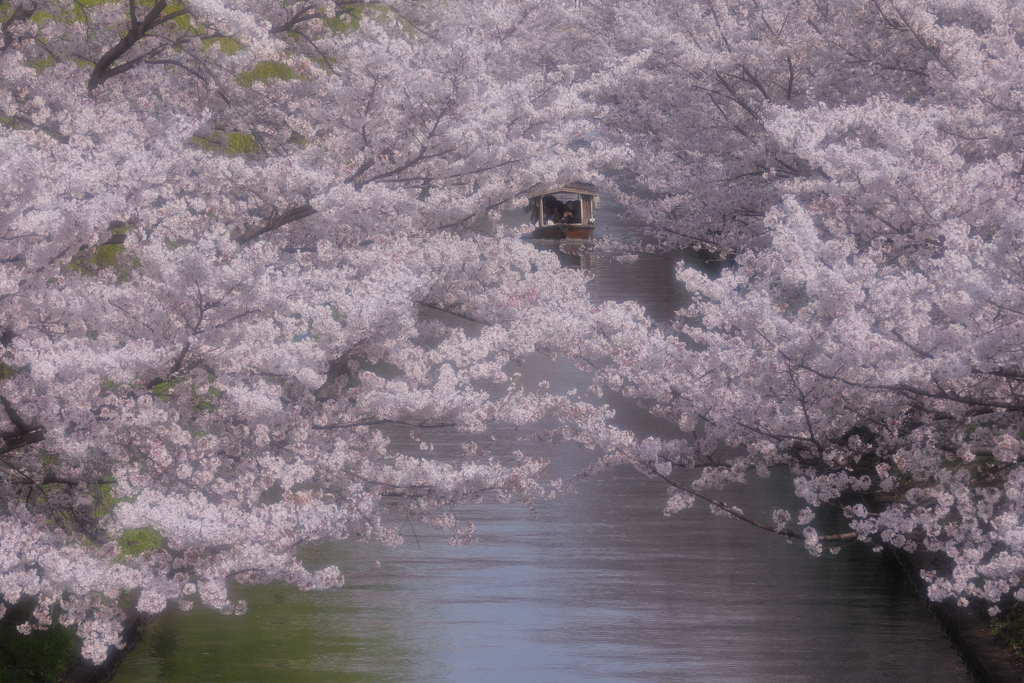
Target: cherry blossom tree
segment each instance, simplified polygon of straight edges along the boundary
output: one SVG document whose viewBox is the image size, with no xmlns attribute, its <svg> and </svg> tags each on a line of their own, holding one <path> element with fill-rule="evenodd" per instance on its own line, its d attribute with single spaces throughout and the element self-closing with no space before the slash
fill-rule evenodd
<svg viewBox="0 0 1024 683">
<path fill-rule="evenodd" d="M 932 56 L 927 40 L 908 31 L 901 22 L 902 5 L 794 0 L 768 3 L 717 1 L 678 3 L 652 1 L 595 5 L 607 48 L 603 60 L 621 52 L 644 59 L 633 78 L 611 83 L 600 95 L 608 106 L 601 138 L 617 140 L 630 150 L 632 161 L 620 173 L 621 199 L 641 217 L 649 221 L 661 239 L 679 246 L 698 245 L 726 253 L 755 245 L 767 237 L 762 217 L 778 200 L 790 180 L 820 173 L 767 129 L 779 108 L 798 109 L 864 102 L 865 98 L 882 94 L 916 101 L 926 89 L 926 68 Z"/>
<path fill-rule="evenodd" d="M 352 538 L 400 543 L 392 520 L 429 521 L 459 543 L 473 530 L 452 513 L 455 506 L 490 493 L 505 501 L 548 495 L 558 484 L 544 481 L 544 462 L 517 454 L 500 457 L 469 440 L 457 459 L 392 448 L 387 434 L 443 427 L 473 433 L 494 422 L 520 424 L 553 415 L 571 423 L 603 421 L 605 412 L 573 398 L 524 389 L 505 369 L 511 358 L 584 346 L 593 335 L 582 273 L 560 270 L 557 260 L 510 235 L 492 234 L 492 212 L 525 190 L 573 177 L 586 161 L 578 143 L 592 128 L 594 103 L 583 92 L 584 70 L 572 68 L 579 32 L 561 31 L 579 16 L 540 2 L 393 4 L 329 1 L 169 0 L 0 1 L 0 344 L 0 610 L 25 599 L 36 605 L 26 631 L 58 620 L 77 629 L 86 656 L 99 661 L 118 643 L 125 608 L 156 614 L 170 602 L 188 610 L 195 600 L 228 613 L 245 609 L 228 597 L 229 582 L 281 581 L 321 589 L 343 581 L 338 568 L 307 569 L 295 554 L 302 544 Z M 640 318 L 630 308 L 604 314 Z"/>
<path fill-rule="evenodd" d="M 481 437 L 491 423 L 525 424 L 555 417 L 550 435 L 602 449 L 594 470 L 625 461 L 670 484 L 669 513 L 703 499 L 713 508 L 800 540 L 815 554 L 846 539 L 939 553 L 948 570 L 928 576 L 933 598 L 1022 598 L 1021 343 L 1021 100 L 1023 13 L 1013 0 L 634 1 L 551 4 L 528 1 L 413 3 L 115 0 L 0 2 L 0 345 L 0 608 L 28 599 L 37 607 L 25 631 L 59 620 L 78 629 L 86 656 L 99 660 L 117 643 L 126 607 L 150 613 L 199 601 L 228 613 L 245 608 L 228 597 L 230 582 L 283 580 L 309 589 L 339 585 L 338 568 L 307 568 L 296 557 L 301 545 L 350 538 L 399 543 L 394 520 L 429 521 L 460 543 L 472 532 L 453 507 L 485 496 L 528 501 L 556 490 L 539 459 L 491 453 Z M 590 306 L 584 277 L 495 225 L 496 210 L 535 186 L 586 178 L 594 166 L 608 171 L 602 183 L 649 223 L 664 247 L 699 246 L 730 257 L 733 264 L 715 278 L 682 266 L 678 272 L 695 300 L 671 327 L 653 327 L 636 304 Z M 620 391 L 679 424 L 689 438 L 639 441 L 600 405 L 521 384 L 508 363 L 537 351 L 568 356 L 593 373 L 593 391 Z M 807 507 L 767 522 L 750 519 L 709 489 L 786 467 Z M 437 428 L 467 432 L 463 452 L 451 457 L 393 447 L 389 436 Z M 848 528 L 828 531 L 813 521 L 824 505 L 842 508 Z"/>
<path fill-rule="evenodd" d="M 931 598 L 981 599 L 996 611 L 1004 597 L 1024 598 L 1023 469 L 1024 215 L 1021 211 L 1024 111 L 1014 85 L 1024 77 L 1024 9 L 1015 1 L 758 2 L 711 0 L 691 3 L 635 2 L 595 6 L 610 46 L 647 59 L 637 78 L 601 94 L 609 108 L 601 135 L 626 141 L 635 153 L 613 176 L 633 210 L 648 218 L 668 246 L 700 246 L 726 253 L 734 262 L 716 277 L 682 265 L 678 274 L 695 299 L 669 330 L 629 331 L 614 362 L 599 373 L 598 383 L 637 397 L 692 436 L 671 443 L 651 440 L 610 450 L 603 464 L 627 461 L 670 484 L 669 514 L 703 499 L 717 510 L 800 540 L 815 554 L 850 540 L 938 554 L 941 570 L 926 573 Z M 767 477 L 772 468 L 787 468 L 806 507 L 796 518 L 780 509 L 772 521 L 751 519 L 708 490 L 758 474 Z M 827 532 L 811 523 L 825 505 L 841 508 L 847 528 Z M 685 479 L 686 467 L 702 467 L 695 481 Z"/>
</svg>

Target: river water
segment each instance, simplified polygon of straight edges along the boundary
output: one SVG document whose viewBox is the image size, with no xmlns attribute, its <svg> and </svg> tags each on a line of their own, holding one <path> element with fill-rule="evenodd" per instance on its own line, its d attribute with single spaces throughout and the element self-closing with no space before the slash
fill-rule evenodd
<svg viewBox="0 0 1024 683">
<path fill-rule="evenodd" d="M 346 571 L 347 585 L 330 591 L 306 594 L 287 586 L 240 586 L 234 594 L 250 604 L 246 616 L 225 616 L 202 609 L 159 616 L 121 666 L 114 683 L 180 682 L 255 683 L 371 682 L 462 683 L 692 682 L 711 683 L 968 683 L 970 677 L 900 568 L 884 556 L 853 545 L 835 556 L 812 558 L 801 547 L 734 520 L 715 516 L 699 506 L 669 519 L 661 514 L 666 488 L 626 468 L 576 482 L 577 493 L 539 504 L 534 515 L 521 506 L 490 503 L 460 510 L 460 517 L 476 523 L 478 544 L 453 548 L 428 527 L 405 525 L 406 544 L 392 551 L 368 544 L 344 543 L 308 549 L 305 556 L 313 565 L 337 564 Z M 673 278 L 674 262 L 648 255 L 633 263 L 619 263 L 610 258 L 562 256 L 566 266 L 592 270 L 591 292 L 595 301 L 637 299 L 655 319 L 666 320 L 687 297 Z M 763 519 L 778 507 L 799 508 L 784 474 L 725 491 L 722 498 Z M 512 447 L 550 457 L 553 476 L 572 476 L 594 456 L 572 445 L 553 446 L 520 441 L 521 432 L 498 435 Z M 554 388 L 571 388 L 583 379 L 572 366 L 537 355 L 520 368 L 525 383 L 548 380 Z M 639 433 L 671 437 L 672 429 L 619 401 L 618 417 Z M 598 230 L 618 238 L 639 231 L 606 202 Z M 460 434 L 429 434 L 438 450 L 458 445 Z"/>
</svg>

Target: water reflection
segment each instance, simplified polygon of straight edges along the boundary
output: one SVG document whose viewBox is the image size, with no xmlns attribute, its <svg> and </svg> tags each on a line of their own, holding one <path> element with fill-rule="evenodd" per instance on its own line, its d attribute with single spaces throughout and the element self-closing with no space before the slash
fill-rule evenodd
<svg viewBox="0 0 1024 683">
<path fill-rule="evenodd" d="M 414 680 L 418 657 L 405 639 L 389 630 L 388 619 L 374 620 L 372 610 L 353 618 L 358 611 L 351 598 L 352 591 L 315 594 L 302 593 L 288 586 L 237 587 L 236 596 L 248 601 L 250 609 L 244 616 L 226 616 L 202 608 L 187 612 L 175 610 L 163 615 L 147 629 L 142 644 L 126 658 L 115 680 L 137 682 L 157 681 L 189 683 L 201 681 L 240 683 L 250 681 L 365 683 L 393 680 Z M 387 652 L 388 670 L 382 673 L 375 658 L 366 654 Z"/>
<path fill-rule="evenodd" d="M 662 515 L 665 487 L 625 469 L 578 482 L 579 494 L 540 503 L 535 519 L 522 506 L 486 504 L 462 510 L 459 515 L 476 522 L 480 543 L 451 549 L 430 527 L 406 526 L 407 544 L 394 550 L 353 543 L 308 548 L 305 556 L 313 565 L 336 563 L 348 571 L 346 587 L 316 594 L 281 586 L 239 587 L 236 596 L 248 600 L 251 610 L 243 617 L 226 617 L 203 610 L 163 615 L 122 665 L 116 683 L 207 681 L 230 683 L 416 681 L 426 683 L 568 683 L 625 681 L 776 682 L 843 682 L 964 683 L 971 680 L 902 572 L 883 557 L 854 545 L 836 556 L 816 558 L 772 535 L 698 509 L 668 519 Z M 569 249 L 562 263 L 591 270 L 594 301 L 637 299 L 655 319 L 665 321 L 688 302 L 669 260 L 646 255 L 629 264 Z M 778 507 L 796 507 L 785 473 L 722 493 L 729 502 L 765 519 Z M 594 456 L 576 446 L 519 442 L 522 432 L 496 430 L 498 440 L 552 460 L 551 476 L 571 476 Z M 555 389 L 578 386 L 586 380 L 571 364 L 536 355 L 520 368 L 525 384 L 548 380 Z M 674 436 L 674 427 L 609 396 L 625 424 L 638 433 Z M 440 432 L 429 434 L 437 450 L 457 449 L 464 435 Z M 395 444 L 412 443 L 408 434 L 395 431 Z M 609 202 L 600 223 L 609 223 Z"/>
<path fill-rule="evenodd" d="M 671 519 L 659 515 L 663 487 L 625 471 L 581 483 L 579 494 L 542 504 L 535 520 L 518 506 L 485 505 L 462 512 L 482 529 L 479 545 L 452 549 L 427 528 L 394 552 L 363 544 L 312 549 L 312 559 L 366 567 L 379 558 L 381 569 L 350 576 L 348 587 L 313 595 L 278 586 L 239 590 L 252 606 L 245 617 L 174 613 L 160 619 L 122 669 L 117 681 L 374 681 L 574 683 L 604 681 L 846 681 L 967 682 L 966 674 L 902 574 L 872 553 L 848 549 L 838 556 L 816 559 L 770 535 L 699 510 Z M 757 515 L 789 500 L 784 482 L 772 479 L 726 493 L 732 501 Z M 562 446 L 556 454 L 566 469 L 580 465 L 586 455 Z"/>
</svg>

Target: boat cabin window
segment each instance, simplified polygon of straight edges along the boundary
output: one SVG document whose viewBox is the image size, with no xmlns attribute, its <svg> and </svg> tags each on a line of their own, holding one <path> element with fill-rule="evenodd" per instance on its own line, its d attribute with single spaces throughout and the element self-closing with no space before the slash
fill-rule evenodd
<svg viewBox="0 0 1024 683">
<path fill-rule="evenodd" d="M 559 191 L 531 198 L 532 220 L 535 226 L 562 224 L 588 225 L 593 223 L 593 209 L 592 196 L 573 192 Z"/>
</svg>

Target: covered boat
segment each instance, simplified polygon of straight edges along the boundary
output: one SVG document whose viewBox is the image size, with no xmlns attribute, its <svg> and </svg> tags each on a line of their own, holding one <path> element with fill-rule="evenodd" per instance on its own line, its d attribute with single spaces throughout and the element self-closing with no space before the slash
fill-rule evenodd
<svg viewBox="0 0 1024 683">
<path fill-rule="evenodd" d="M 595 229 L 595 213 L 599 205 L 599 198 L 595 187 L 581 184 L 571 184 L 550 189 L 530 195 L 528 204 L 525 210 L 530 213 L 531 222 L 535 229 L 524 237 L 534 239 L 588 239 L 592 237 Z"/>
</svg>

